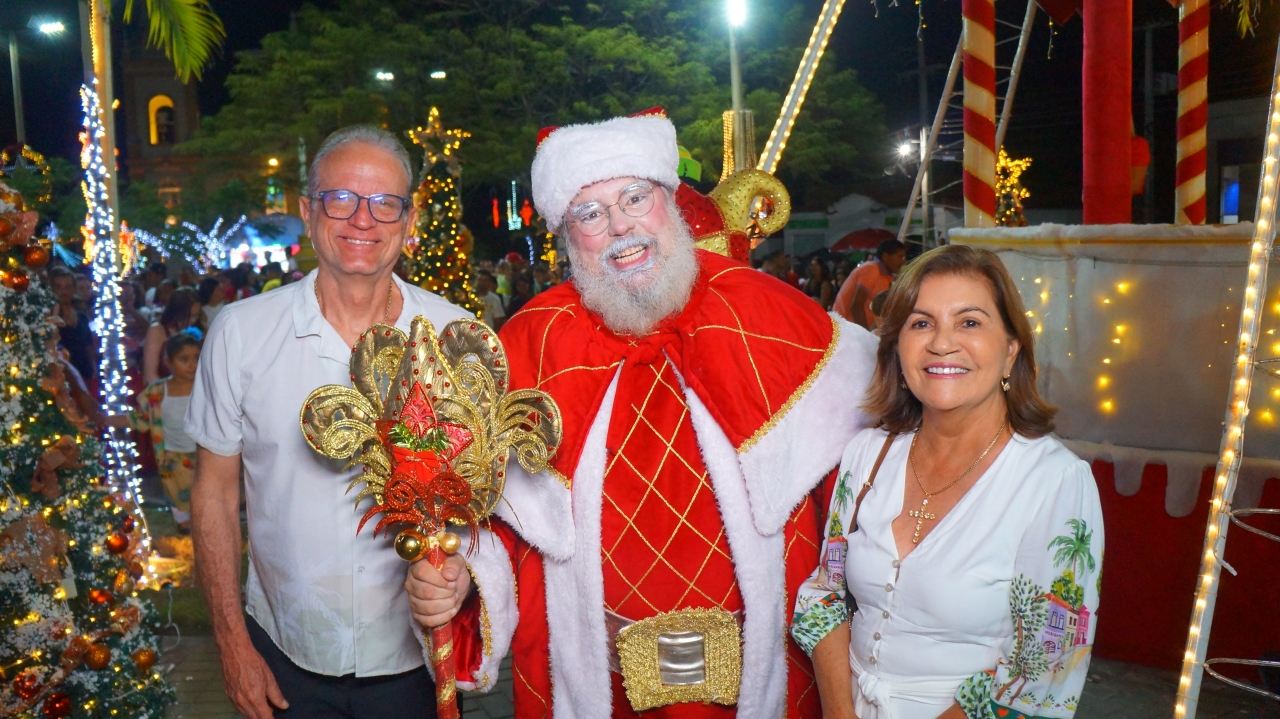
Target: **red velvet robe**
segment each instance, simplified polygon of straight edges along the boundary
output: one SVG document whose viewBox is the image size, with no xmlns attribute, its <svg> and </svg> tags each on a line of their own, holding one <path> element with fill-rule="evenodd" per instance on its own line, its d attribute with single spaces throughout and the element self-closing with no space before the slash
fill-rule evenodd
<svg viewBox="0 0 1280 719">
<path fill-rule="evenodd" d="M 608 422 L 599 545 L 605 608 L 634 620 L 688 607 L 719 607 L 731 612 L 745 609 L 734 564 L 761 560 L 733 555 L 726 537 L 724 517 L 708 472 L 682 384 L 695 395 L 735 451 L 743 453 L 765 438 L 811 386 L 835 353 L 840 334 L 859 331 L 830 318 L 811 299 L 771 277 L 722 256 L 699 251 L 700 273 L 686 309 L 642 340 L 614 335 L 584 306 L 571 283 L 541 293 L 505 325 L 501 333 L 511 369 L 511 389 L 534 388 L 549 392 L 560 407 L 565 434 L 551 465 L 558 478 L 571 492 L 584 444 L 615 374 L 617 385 Z M 543 556 L 512 527 L 537 508 L 516 506 L 515 522 L 493 521 L 512 563 L 519 617 L 512 640 L 516 715 L 522 719 L 551 715 L 553 682 L 573 679 L 553 676 Z M 797 589 L 816 564 L 827 500 L 822 479 L 861 424 L 846 421 L 828 464 L 808 478 L 783 509 L 784 569 L 776 572 L 785 588 L 788 618 Z M 789 637 L 773 661 L 786 661 L 786 714 L 793 717 L 821 715 L 810 660 Z M 477 675 L 481 658 L 479 602 L 472 600 L 456 620 L 458 677 L 463 684 L 488 681 Z M 643 713 L 655 717 L 734 716 L 735 706 L 680 704 Z M 633 716 L 618 674 L 611 673 L 614 717 Z M 872 362 L 866 337 L 862 337 L 860 363 Z M 856 407 L 862 394 L 853 392 L 846 401 Z"/>
</svg>

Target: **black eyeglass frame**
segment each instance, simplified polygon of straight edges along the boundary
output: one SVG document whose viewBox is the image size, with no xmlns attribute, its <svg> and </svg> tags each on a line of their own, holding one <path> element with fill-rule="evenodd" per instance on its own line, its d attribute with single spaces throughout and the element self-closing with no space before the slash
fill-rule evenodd
<svg viewBox="0 0 1280 719">
<path fill-rule="evenodd" d="M 402 221 L 409 208 L 411 199 L 389 193 L 380 193 L 369 196 L 363 196 L 351 190 L 339 189 L 331 189 L 310 195 L 309 199 L 320 202 L 322 210 L 327 217 L 336 220 L 346 220 L 358 213 L 362 200 L 369 208 L 370 216 L 377 222 L 384 224 L 390 224 Z M 340 192 L 345 192 L 357 198 L 356 205 L 350 214 L 340 217 L 335 215 L 330 212 L 325 196 Z M 394 220 L 382 220 L 374 215 L 372 209 L 372 200 L 387 197 L 398 199 L 403 203 L 399 214 Z"/>
</svg>

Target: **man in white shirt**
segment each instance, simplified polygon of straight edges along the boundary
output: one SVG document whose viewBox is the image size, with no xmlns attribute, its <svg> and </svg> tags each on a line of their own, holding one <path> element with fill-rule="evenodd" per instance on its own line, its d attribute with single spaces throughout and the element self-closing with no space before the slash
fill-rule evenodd
<svg viewBox="0 0 1280 719">
<path fill-rule="evenodd" d="M 318 269 L 299 282 L 228 305 L 215 319 L 204 346 L 185 427 L 198 446 L 197 474 L 192 493 L 194 541 L 221 658 L 226 692 L 247 719 L 353 717 L 389 718 L 434 716 L 434 689 L 410 615 L 404 588 L 407 566 L 391 549 L 391 539 L 356 532 L 359 516 L 345 491 L 355 472 L 310 450 L 303 437 L 297 417 L 309 392 L 325 384 L 349 384 L 350 349 L 362 332 L 376 323 L 393 324 L 406 332 L 413 317 L 423 315 L 438 327 L 467 313 L 438 297 L 394 278 L 393 267 L 419 215 L 411 202 L 410 156 L 393 135 L 369 125 L 335 131 L 317 151 L 300 205 L 318 260 Z M 239 478 L 243 470 L 248 522 L 249 571 L 242 614 L 240 583 Z"/>
<path fill-rule="evenodd" d="M 484 320 L 495 329 L 500 329 L 507 318 L 501 297 L 494 292 L 497 284 L 493 274 L 489 270 L 481 269 L 477 274 L 476 293 L 485 305 L 485 313 Z"/>
</svg>

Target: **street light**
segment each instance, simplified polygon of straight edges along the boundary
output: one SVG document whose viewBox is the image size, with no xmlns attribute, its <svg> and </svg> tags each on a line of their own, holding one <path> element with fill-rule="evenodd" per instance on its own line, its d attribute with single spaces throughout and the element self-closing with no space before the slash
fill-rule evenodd
<svg viewBox="0 0 1280 719">
<path fill-rule="evenodd" d="M 43 17 L 33 17 L 27 26 L 47 36 L 57 36 L 62 34 L 66 30 L 66 26 L 60 20 Z"/>
<path fill-rule="evenodd" d="M 905 158 L 911 155 L 913 148 L 911 142 L 904 142 L 898 146 L 898 153 L 900 157 Z"/>
<path fill-rule="evenodd" d="M 447 73 L 443 70 L 435 70 L 430 73 L 429 77 L 434 80 L 443 80 L 447 78 Z"/>
<path fill-rule="evenodd" d="M 15 126 L 17 142 L 20 147 L 24 145 L 26 137 L 20 77 L 19 52 L 16 32 L 10 31 L 8 35 L 9 52 L 14 98 Z M 45 36 L 52 37 L 60 35 L 65 31 L 65 25 L 59 20 L 47 17 L 36 16 L 30 19 L 28 26 Z"/>
<path fill-rule="evenodd" d="M 379 81 L 386 82 L 391 82 L 396 78 L 392 72 L 378 70 L 375 74 L 375 78 Z"/>
</svg>

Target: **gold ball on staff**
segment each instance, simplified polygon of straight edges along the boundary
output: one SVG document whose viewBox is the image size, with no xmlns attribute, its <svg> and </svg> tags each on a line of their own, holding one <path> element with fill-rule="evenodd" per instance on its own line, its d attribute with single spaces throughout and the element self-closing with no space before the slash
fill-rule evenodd
<svg viewBox="0 0 1280 719">
<path fill-rule="evenodd" d="M 415 529 L 406 529 L 397 535 L 394 544 L 397 554 L 403 559 L 410 562 L 415 562 L 421 558 L 427 546 L 426 539 L 422 533 Z"/>
<path fill-rule="evenodd" d="M 459 536 L 455 534 L 447 532 L 441 532 L 437 537 L 441 550 L 450 555 L 454 554 L 459 551 L 461 544 L 461 540 Z"/>
</svg>

